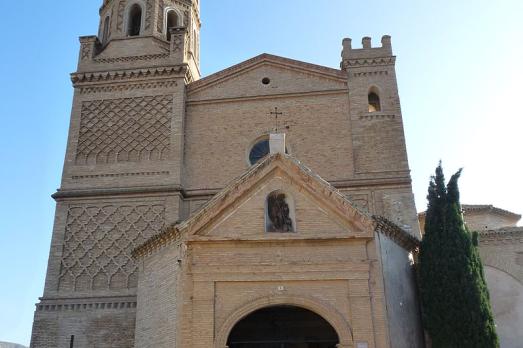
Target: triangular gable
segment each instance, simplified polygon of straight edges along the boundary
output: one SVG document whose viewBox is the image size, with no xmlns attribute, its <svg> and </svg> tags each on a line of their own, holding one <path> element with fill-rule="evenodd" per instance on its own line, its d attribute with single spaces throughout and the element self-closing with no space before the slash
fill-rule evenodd
<svg viewBox="0 0 523 348">
<path fill-rule="evenodd" d="M 199 239 L 203 238 L 213 240 L 261 240 L 282 238 L 287 239 L 324 239 L 357 237 L 367 233 L 367 231 L 360 231 L 358 226 L 340 217 L 320 201 L 289 174 L 277 167 L 276 167 L 263 178 L 255 182 L 252 188 L 239 197 L 219 214 L 207 225 L 196 233 Z M 291 209 L 290 213 L 296 233 L 277 234 L 273 233 L 266 234 L 266 198 L 273 192 L 284 192 L 288 197 Z"/>
<path fill-rule="evenodd" d="M 258 184 L 272 177 L 274 172 L 278 171 L 291 181 L 298 182 L 303 189 L 307 191 L 309 195 L 313 195 L 318 203 L 332 214 L 337 215 L 338 219 L 355 230 L 367 233 L 373 229 L 372 219 L 365 213 L 356 208 L 345 196 L 298 161 L 288 155 L 277 154 L 269 156 L 239 178 L 235 180 L 206 204 L 191 218 L 177 226 L 180 231 L 184 231 L 191 235 L 196 235 L 200 231 L 207 227 L 234 205 L 238 203 L 246 195 L 252 194 L 252 191 L 256 189 Z"/>
<path fill-rule="evenodd" d="M 203 78 L 188 85 L 188 90 L 187 92 L 189 96 L 216 85 L 249 72 L 262 66 L 270 66 L 297 72 L 330 80 L 340 87 L 347 83 L 347 75 L 344 71 L 291 59 L 267 54 L 263 54 Z"/>
<path fill-rule="evenodd" d="M 209 228 L 223 214 L 235 204 L 250 194 L 261 183 L 269 178 L 274 171 L 278 171 L 297 183 L 310 195 L 314 196 L 315 201 L 321 204 L 322 208 L 328 210 L 329 215 L 336 215 L 338 221 L 350 227 L 351 231 L 355 232 L 356 237 L 369 238 L 374 237 L 375 222 L 372 217 L 356 208 L 344 195 L 300 162 L 289 155 L 276 154 L 268 156 L 232 182 L 203 206 L 197 213 L 187 220 L 179 224 L 167 228 L 161 233 L 153 237 L 133 251 L 133 257 L 139 257 L 151 253 L 162 246 L 183 239 L 205 239 L 205 235 L 200 237 L 199 232 Z"/>
</svg>

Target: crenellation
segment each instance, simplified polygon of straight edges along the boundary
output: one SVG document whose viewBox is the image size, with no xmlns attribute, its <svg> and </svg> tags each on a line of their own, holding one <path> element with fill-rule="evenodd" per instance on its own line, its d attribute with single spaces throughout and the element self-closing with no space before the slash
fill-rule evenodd
<svg viewBox="0 0 523 348">
<path fill-rule="evenodd" d="M 360 59 L 371 58 L 381 58 L 393 56 L 391 40 L 391 36 L 387 35 L 383 35 L 381 42 L 381 47 L 372 47 L 372 39 L 369 37 L 364 37 L 362 40 L 362 48 L 352 48 L 352 38 L 345 38 L 343 41 L 343 47 L 342 56 L 344 60 Z"/>
</svg>

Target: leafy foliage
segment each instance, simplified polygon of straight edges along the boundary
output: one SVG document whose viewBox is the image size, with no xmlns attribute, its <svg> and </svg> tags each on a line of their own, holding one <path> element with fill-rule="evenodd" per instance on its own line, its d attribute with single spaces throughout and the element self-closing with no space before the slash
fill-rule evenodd
<svg viewBox="0 0 523 348">
<path fill-rule="evenodd" d="M 470 233 L 464 223 L 461 209 L 458 182 L 461 174 L 461 170 L 454 174 L 446 186 L 441 162 L 436 170 L 436 174 L 431 179 L 428 191 L 428 204 L 425 223 L 425 234 L 421 244 L 419 260 L 419 276 L 424 325 L 431 337 L 433 348 L 499 348 L 499 343 L 496 331 L 482 265 L 477 246 L 477 236 Z"/>
</svg>

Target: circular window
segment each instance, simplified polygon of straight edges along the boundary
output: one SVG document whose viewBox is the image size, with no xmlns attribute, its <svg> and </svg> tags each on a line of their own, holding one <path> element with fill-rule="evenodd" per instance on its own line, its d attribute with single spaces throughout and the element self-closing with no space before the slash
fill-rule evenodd
<svg viewBox="0 0 523 348">
<path fill-rule="evenodd" d="M 265 85 L 269 85 L 271 81 L 268 77 L 266 77 L 262 79 L 262 83 Z"/>
<path fill-rule="evenodd" d="M 249 160 L 252 166 L 258 162 L 264 157 L 269 154 L 270 150 L 269 139 L 263 139 L 259 141 L 252 147 L 252 148 L 249 154 Z"/>
</svg>

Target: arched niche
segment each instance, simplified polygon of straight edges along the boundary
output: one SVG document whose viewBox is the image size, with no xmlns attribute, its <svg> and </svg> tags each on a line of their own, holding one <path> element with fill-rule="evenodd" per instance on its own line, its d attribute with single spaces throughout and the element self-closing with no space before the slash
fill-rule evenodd
<svg viewBox="0 0 523 348">
<path fill-rule="evenodd" d="M 291 233 L 296 232 L 296 226 L 295 205 L 294 198 L 288 193 L 282 190 L 277 190 L 268 194 L 265 200 L 265 231 L 268 233 Z"/>
</svg>

